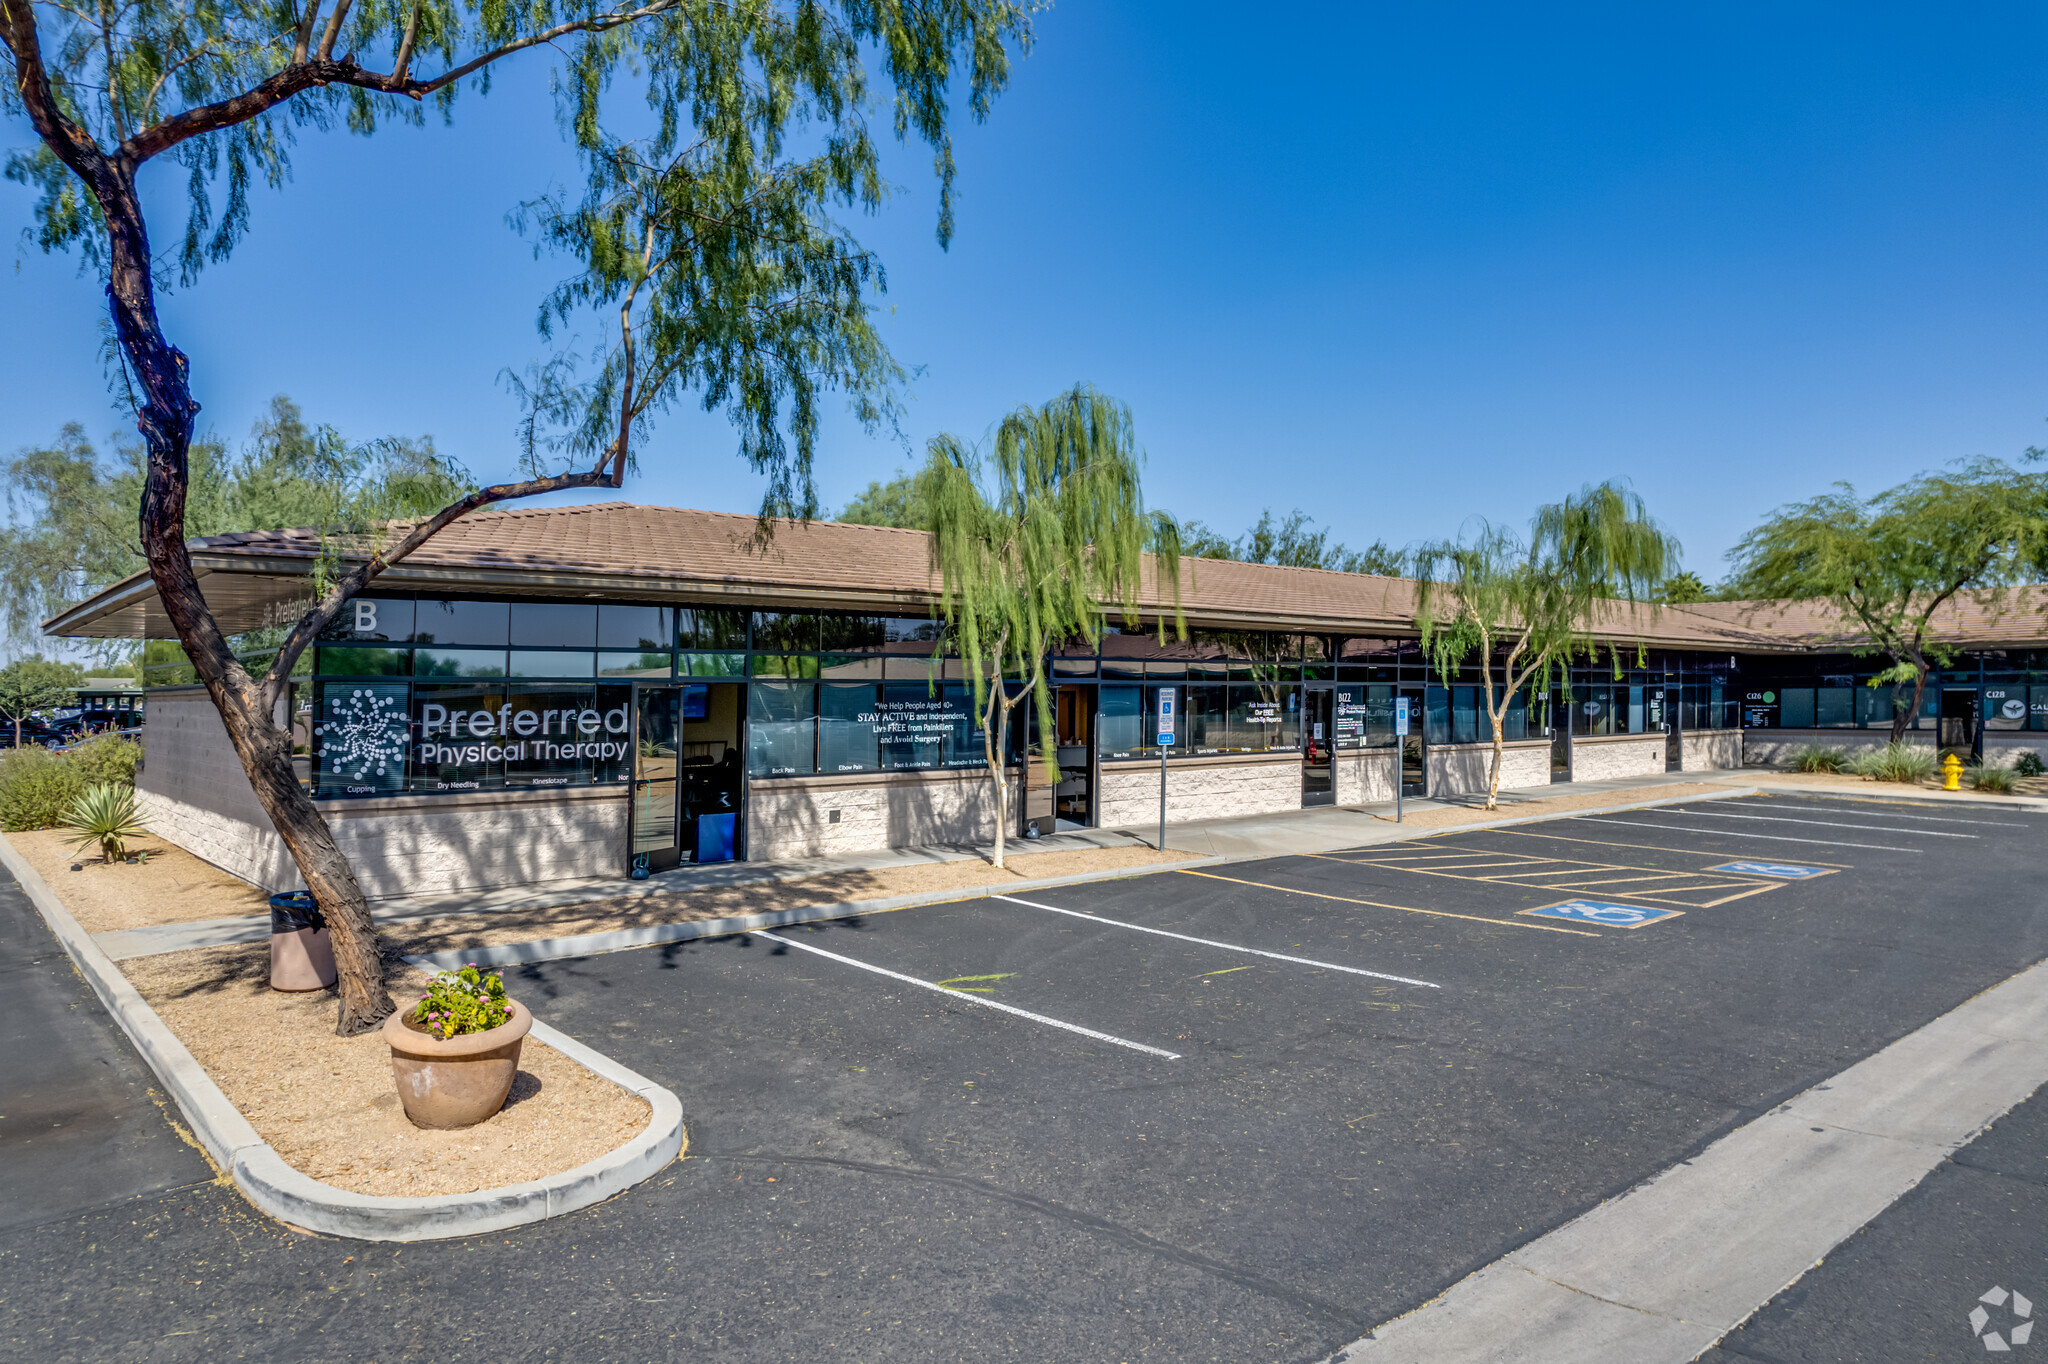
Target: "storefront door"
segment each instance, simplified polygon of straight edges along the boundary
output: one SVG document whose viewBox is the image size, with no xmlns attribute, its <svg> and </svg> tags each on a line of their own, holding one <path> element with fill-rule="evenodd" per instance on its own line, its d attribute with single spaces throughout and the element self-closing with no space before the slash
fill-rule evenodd
<svg viewBox="0 0 2048 1364">
<path fill-rule="evenodd" d="M 1334 771 L 1332 761 L 1334 738 L 1334 693 L 1332 688 L 1311 685 L 1304 693 L 1303 774 L 1303 807 L 1334 804 Z"/>
<path fill-rule="evenodd" d="M 1968 760 L 1979 753 L 1979 705 L 1977 689 L 1945 688 L 1941 694 L 1938 741 L 1942 752 L 1957 752 Z"/>
<path fill-rule="evenodd" d="M 723 683 L 681 683 L 636 686 L 635 758 L 631 808 L 631 849 L 634 866 L 653 872 L 685 862 L 732 861 L 742 849 L 742 736 L 744 685 Z"/>
<path fill-rule="evenodd" d="M 1059 779 L 1052 795 L 1056 829 L 1092 828 L 1096 819 L 1092 795 L 1095 783 L 1097 747 L 1095 740 L 1097 687 L 1070 685 L 1056 688 L 1053 707 L 1057 732 L 1055 745 Z"/>
</svg>

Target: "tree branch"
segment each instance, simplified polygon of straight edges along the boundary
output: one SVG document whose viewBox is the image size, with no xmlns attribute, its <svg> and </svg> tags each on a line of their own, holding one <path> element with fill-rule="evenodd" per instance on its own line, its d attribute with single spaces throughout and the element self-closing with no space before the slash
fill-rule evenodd
<svg viewBox="0 0 2048 1364">
<path fill-rule="evenodd" d="M 37 134 L 46 145 L 103 200 L 114 188 L 114 174 L 108 159 L 86 131 L 66 117 L 54 95 L 42 53 L 31 0 L 0 0 L 0 40 L 4 40 L 15 59 L 17 92 Z"/>
<path fill-rule="evenodd" d="M 310 35 L 320 10 L 320 0 L 308 0 L 307 6 L 297 25 L 291 65 L 299 65 L 305 62 L 309 53 Z"/>
<path fill-rule="evenodd" d="M 348 600 L 362 591 L 379 573 L 406 558 L 452 522 L 484 505 L 576 488 L 606 486 L 606 475 L 602 461 L 595 470 L 488 486 L 457 500 L 417 525 L 393 547 L 371 553 L 362 563 L 341 577 L 295 625 L 282 643 L 261 685 L 261 698 L 267 714 L 273 712 L 298 658 L 332 620 Z"/>
<path fill-rule="evenodd" d="M 424 0 L 415 0 L 410 12 L 399 50 L 395 59 L 392 72 L 393 79 L 404 82 L 408 77 Z"/>
<path fill-rule="evenodd" d="M 331 59 L 334 46 L 353 0 L 337 0 L 322 37 L 317 57 L 323 62 Z"/>
</svg>

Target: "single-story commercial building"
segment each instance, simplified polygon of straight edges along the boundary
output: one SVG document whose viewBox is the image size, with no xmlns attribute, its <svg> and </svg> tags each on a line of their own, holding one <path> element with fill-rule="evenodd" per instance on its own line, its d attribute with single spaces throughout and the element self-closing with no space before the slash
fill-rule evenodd
<svg viewBox="0 0 2048 1364">
<path fill-rule="evenodd" d="M 487 511 L 464 518 L 376 581 L 309 652 L 290 704 L 305 778 L 371 895 L 506 885 L 734 858 L 759 859 L 990 839 L 995 811 L 964 663 L 948 652 L 923 533 L 836 523 L 782 524 L 762 546 L 753 517 L 616 503 Z M 1009 759 L 1018 834 L 1148 824 L 1159 812 L 1158 689 L 1173 687 L 1181 721 L 1165 765 L 1169 822 L 1382 800 L 1483 790 L 1490 753 L 1476 661 L 1448 679 L 1428 664 L 1416 632 L 1416 584 L 1404 579 L 1204 560 L 1184 565 L 1180 596 L 1189 637 L 1162 644 L 1151 625 L 1172 601 L 1155 583 L 1143 598 L 1145 620 L 1053 656 L 1055 733 L 1017 726 Z M 1891 691 L 1864 685 L 1886 660 L 1853 656 L 1818 607 L 1729 602 L 1607 611 L 1592 634 L 1602 647 L 1510 704 L 1504 786 L 1771 762 L 1802 743 L 1881 744 L 1889 736 Z M 284 849 L 257 807 L 204 690 L 174 678 L 148 690 L 148 754 L 139 784 L 158 832 L 217 865 L 271 888 L 297 883 Z M 1912 735 L 1998 763 L 2048 741 L 2048 595 L 2027 591 L 1997 609 L 1965 602 L 1937 622 L 1956 655 L 1931 686 Z M 322 547 L 313 531 L 223 535 L 192 543 L 202 589 L 226 629 L 249 638 L 296 615 Z M 170 637 L 152 581 L 138 574 L 47 623 L 59 636 Z M 1397 744 L 1392 716 L 1401 697 L 1419 718 L 1407 742 Z"/>
</svg>

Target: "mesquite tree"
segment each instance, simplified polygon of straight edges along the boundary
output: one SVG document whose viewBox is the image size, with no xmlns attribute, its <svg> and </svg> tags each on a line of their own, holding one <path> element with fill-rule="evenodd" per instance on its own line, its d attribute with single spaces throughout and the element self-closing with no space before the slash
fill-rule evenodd
<svg viewBox="0 0 2048 1364">
<path fill-rule="evenodd" d="M 256 794 L 334 930 L 344 1035 L 366 1030 L 392 1010 L 362 890 L 291 765 L 290 735 L 279 722 L 293 663 L 351 596 L 463 514 L 491 503 L 578 487 L 618 487 L 634 464 L 634 424 L 693 395 L 739 426 L 741 452 L 770 479 L 763 512 L 812 510 L 809 470 L 821 394 L 844 391 L 865 420 L 886 414 L 898 372 L 869 322 L 878 265 L 833 218 L 834 210 L 874 211 L 888 192 L 871 126 L 870 56 L 883 71 L 893 132 L 934 149 L 942 246 L 952 233 L 950 97 L 964 83 L 971 114 L 982 118 L 1031 34 L 1024 8 L 1007 0 L 546 0 L 515 6 L 424 0 L 235 0 L 197 6 L 171 0 L 0 0 L 0 36 L 11 59 L 3 108 L 25 119 L 37 142 L 8 158 L 6 174 L 39 189 L 34 234 L 45 249 L 77 248 L 101 276 L 148 463 L 139 535 L 166 613 L 218 709 Z M 526 205 L 524 223 L 579 268 L 542 306 L 543 331 L 555 335 L 580 311 L 602 330 L 581 379 L 567 350 L 534 367 L 523 391 L 530 417 L 521 477 L 479 488 L 420 520 L 368 536 L 323 580 L 260 678 L 241 666 L 198 588 L 186 548 L 185 514 L 196 412 L 187 358 L 162 331 L 157 306 L 159 260 L 150 241 L 138 173 L 160 157 L 184 168 L 185 228 L 174 264 L 184 286 L 231 252 L 250 224 L 252 180 L 282 188 L 298 129 L 373 131 L 382 119 L 422 122 L 427 103 L 449 118 L 465 85 L 479 98 L 498 63 L 557 54 L 564 120 L 586 174 L 581 199 L 538 199 Z M 416 315 L 287 303 L 268 325 L 414 327 Z M 631 83 L 645 103 L 628 114 L 636 137 L 615 136 L 606 114 L 615 83 Z"/>
<path fill-rule="evenodd" d="M 1934 614 L 1965 593 L 1996 610 L 2007 586 L 2048 574 L 2048 478 L 1987 457 L 1963 462 L 1951 471 L 1923 475 L 1865 501 L 1845 484 L 1827 495 L 1782 508 L 1743 538 L 1729 556 L 1736 568 L 1734 590 L 1745 597 L 1826 601 L 1835 610 L 1845 644 L 1855 653 L 1887 656 L 1892 664 L 1869 683 L 1892 688 L 1892 742 L 1900 742 L 1920 709 L 1931 669 L 1950 665 L 1955 649 L 1928 634 Z"/>
<path fill-rule="evenodd" d="M 1043 735 L 1054 733 L 1046 671 L 1049 650 L 1062 640 L 1098 641 L 1108 608 L 1135 622 L 1146 552 L 1151 550 L 1157 583 L 1171 593 L 1173 631 L 1186 636 L 1179 613 L 1180 531 L 1172 516 L 1144 509 L 1138 453 L 1127 408 L 1082 384 L 1040 408 L 1022 407 L 1002 420 L 995 433 L 984 486 L 982 462 L 971 448 L 950 434 L 934 438 L 914 488 L 931 534 L 931 563 L 941 578 L 943 609 L 952 640 L 969 666 L 996 811 L 995 866 L 1003 866 L 1009 811 L 1006 762 L 1011 711 L 1034 697 Z M 1048 776 L 1057 779 L 1056 761 L 1047 745 Z M 1169 625 L 1163 610 L 1158 626 L 1163 639 Z"/>
<path fill-rule="evenodd" d="M 1579 648 L 1592 648 L 1590 633 L 1607 601 L 1647 602 L 1677 566 L 1680 546 L 1651 519 L 1640 496 L 1607 482 L 1538 509 L 1527 541 L 1482 521 L 1470 540 L 1427 544 L 1417 554 L 1418 620 L 1424 644 L 1445 680 L 1476 650 L 1491 733 L 1492 751 L 1486 809 L 1496 809 L 1504 752 L 1504 720 L 1512 696 Z"/>
</svg>

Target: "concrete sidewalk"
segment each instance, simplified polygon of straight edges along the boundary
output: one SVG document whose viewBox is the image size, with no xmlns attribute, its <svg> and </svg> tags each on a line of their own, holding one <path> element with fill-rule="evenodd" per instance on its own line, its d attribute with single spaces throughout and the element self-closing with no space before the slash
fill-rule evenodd
<svg viewBox="0 0 2048 1364">
<path fill-rule="evenodd" d="M 373 918 L 382 925 L 446 917 L 514 913 L 608 900 L 687 894 L 707 890 L 992 858 L 993 845 L 897 849 L 759 863 L 740 862 L 682 867 L 637 881 L 619 876 L 558 881 L 488 892 L 456 892 L 373 901 Z M 1323 853 L 1427 836 L 1453 828 L 1481 828 L 1481 822 L 1439 825 L 1396 822 L 1393 802 L 1363 807 L 1324 807 L 1248 817 L 1167 825 L 1167 852 L 1185 854 L 1188 861 L 1088 872 L 1012 884 L 1012 889 L 1135 874 L 1200 863 Z M 1565 783 L 1500 793 L 1501 811 L 1483 824 L 1492 825 L 1634 807 L 1658 801 L 1663 789 L 1679 784 L 1701 785 L 1699 775 L 1674 774 L 1603 782 Z M 266 916 L 246 916 L 100 933 L 93 941 L 114 960 L 262 940 L 270 933 Z M 1157 828 L 1074 831 L 1040 839 L 1010 841 L 1008 855 L 1156 845 Z M 840 914 L 907 906 L 960 894 L 948 891 L 857 900 L 833 911 Z M 1404 816 L 1449 811 L 1481 811 L 1483 797 L 1452 801 L 1413 799 L 1404 802 Z M 1559 808 L 1554 801 L 1607 795 L 1615 799 L 1577 808 Z M 806 910 L 800 918 L 833 917 L 831 913 Z"/>
</svg>

